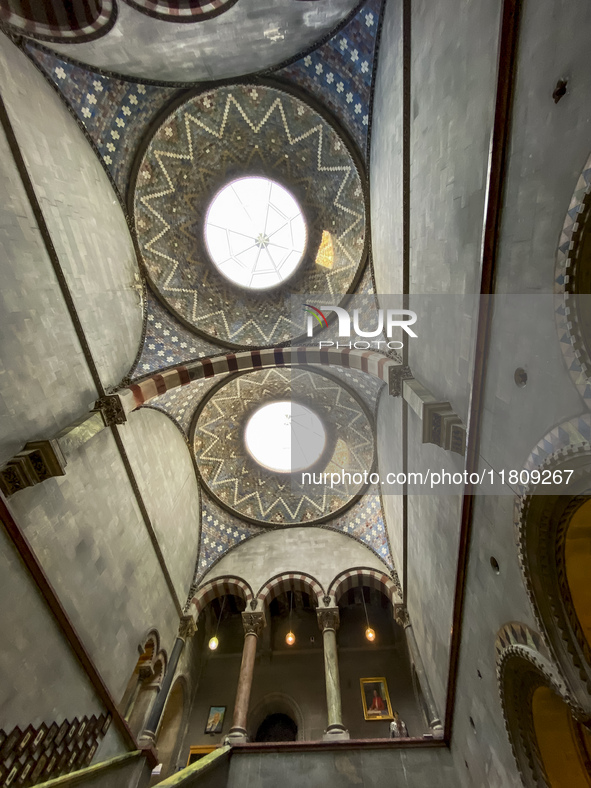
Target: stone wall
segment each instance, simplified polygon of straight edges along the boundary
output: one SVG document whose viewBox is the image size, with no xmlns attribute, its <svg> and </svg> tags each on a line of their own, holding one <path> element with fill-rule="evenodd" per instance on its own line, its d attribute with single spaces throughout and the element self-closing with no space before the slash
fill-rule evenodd
<svg viewBox="0 0 591 788">
<path fill-rule="evenodd" d="M 29 60 L 5 36 L 0 41 L 0 90 L 59 261 L 62 268 L 103 385 L 116 385 L 129 370 L 139 348 L 142 329 L 142 311 L 139 292 L 133 289 L 138 268 L 131 237 L 122 211 L 107 177 L 89 143 L 54 91 Z M 36 265 L 34 274 L 40 287 L 33 287 L 11 301 L 10 310 L 35 310 L 38 333 L 53 334 L 53 315 L 41 295 L 56 278 L 50 269 Z M 21 264 L 30 265 L 27 251 L 20 245 L 13 248 L 18 256 L 10 263 L 17 271 Z M 24 228 L 17 227 L 16 243 Z M 23 344 L 28 339 L 23 329 Z"/>
</svg>

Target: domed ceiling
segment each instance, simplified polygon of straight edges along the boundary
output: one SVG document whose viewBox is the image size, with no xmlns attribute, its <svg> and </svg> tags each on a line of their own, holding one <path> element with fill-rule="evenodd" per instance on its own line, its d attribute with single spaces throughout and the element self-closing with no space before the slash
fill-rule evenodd
<svg viewBox="0 0 591 788">
<path fill-rule="evenodd" d="M 301 333 L 301 324 L 291 321 L 290 294 L 342 294 L 351 291 L 361 271 L 366 257 L 366 212 L 362 178 L 347 144 L 332 126 L 307 103 L 275 87 L 256 85 L 225 86 L 196 96 L 180 106 L 161 123 L 152 136 L 138 168 L 133 197 L 135 227 L 143 260 L 153 285 L 171 310 L 188 326 L 218 343 L 232 347 L 277 345 L 293 339 Z M 287 281 L 268 291 L 252 291 L 229 282 L 213 265 L 204 240 L 204 222 L 210 205 L 217 193 L 231 181 L 253 175 L 266 177 L 284 186 L 296 199 L 307 224 L 307 246 L 302 263 Z"/>
<path fill-rule="evenodd" d="M 332 517 L 352 503 L 365 488 L 363 473 L 372 469 L 374 458 L 374 441 L 372 419 L 363 403 L 345 384 L 325 374 L 305 368 L 278 368 L 259 371 L 235 377 L 210 393 L 197 413 L 193 428 L 192 442 L 199 473 L 204 484 L 219 503 L 239 516 L 261 524 L 278 525 L 314 522 Z M 327 437 L 325 450 L 316 464 L 305 470 L 316 473 L 347 472 L 359 475 L 355 480 L 338 485 L 331 489 L 323 484 L 302 484 L 300 473 L 277 473 L 262 466 L 252 457 L 245 443 L 245 429 L 252 415 L 265 404 L 288 400 L 308 409 L 321 420 Z"/>
</svg>

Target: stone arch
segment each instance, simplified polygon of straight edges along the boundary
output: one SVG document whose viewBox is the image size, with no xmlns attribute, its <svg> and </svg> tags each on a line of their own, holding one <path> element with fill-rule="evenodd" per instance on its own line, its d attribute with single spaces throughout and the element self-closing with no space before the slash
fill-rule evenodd
<svg viewBox="0 0 591 788">
<path fill-rule="evenodd" d="M 505 723 L 516 762 L 524 784 L 528 788 L 544 788 L 591 784 L 587 781 L 585 764 L 588 747 L 585 730 L 572 716 L 572 699 L 539 634 L 527 626 L 518 622 L 509 622 L 499 632 L 495 643 L 498 685 Z M 559 772 L 565 768 L 573 770 L 568 775 L 568 781 L 575 777 L 575 783 L 552 779 L 558 767 Z M 564 763 L 556 762 L 555 751 L 565 754 Z M 562 746 L 557 749 L 551 739 L 554 735 Z M 573 757 L 573 753 L 581 757 Z"/>
<path fill-rule="evenodd" d="M 591 356 L 589 350 L 590 338 L 585 339 L 586 331 L 582 325 L 576 303 L 576 294 L 581 276 L 580 255 L 582 243 L 582 235 L 591 233 L 590 223 L 591 219 L 591 154 L 580 175 L 567 212 L 559 240 L 555 269 L 554 291 L 555 295 L 555 317 L 560 346 L 569 374 L 587 406 L 591 409 Z"/>
<path fill-rule="evenodd" d="M 357 567 L 345 571 L 336 576 L 331 583 L 328 592 L 328 597 L 334 598 L 336 604 L 339 600 L 348 590 L 356 587 L 365 586 L 378 590 L 386 595 L 393 605 L 402 603 L 400 587 L 387 574 L 371 568 L 365 567 Z"/>
<path fill-rule="evenodd" d="M 137 734 L 141 731 L 146 717 L 158 691 L 166 665 L 166 653 L 160 649 L 160 638 L 157 629 L 151 628 L 144 636 L 141 644 L 137 647 L 140 654 L 129 680 L 120 704 L 120 709 L 133 732 Z"/>
<path fill-rule="evenodd" d="M 230 9 L 238 0 L 125 0 L 126 3 L 138 11 L 156 19 L 178 23 L 191 23 L 203 21 L 219 15 Z"/>
<path fill-rule="evenodd" d="M 585 547 L 591 534 L 591 485 L 591 449 L 579 449 L 566 464 L 569 469 L 576 468 L 568 488 L 562 495 L 545 495 L 528 493 L 518 500 L 516 506 L 516 521 L 519 556 L 525 583 L 539 627 L 561 672 L 573 697 L 573 708 L 579 713 L 591 713 L 591 643 L 589 638 L 591 623 L 587 620 L 588 600 L 588 573 L 591 566 L 591 556 Z M 541 467 L 561 468 L 554 456 Z M 584 463 L 577 468 L 576 461 Z"/>
<path fill-rule="evenodd" d="M 187 613 L 197 619 L 200 613 L 210 601 L 216 598 L 227 595 L 234 595 L 242 598 L 247 606 L 255 599 L 250 585 L 245 581 L 238 577 L 230 576 L 223 576 L 211 580 L 206 583 L 195 591 L 187 606 Z"/>
<path fill-rule="evenodd" d="M 23 2 L 23 0 L 0 0 L 0 22 L 13 32 L 35 39 L 64 43 L 79 43 L 91 41 L 105 35 L 113 26 L 116 20 L 117 12 L 115 0 L 72 0 L 68 3 L 63 0 L 44 0 L 44 2 Z"/>
<path fill-rule="evenodd" d="M 156 397 L 178 387 L 187 385 L 196 380 L 275 367 L 304 365 L 309 366 L 337 366 L 363 372 L 388 383 L 389 370 L 401 363 L 377 352 L 334 348 L 321 349 L 311 346 L 283 347 L 246 351 L 197 360 L 148 377 L 140 381 L 118 391 L 128 412 L 145 404 Z"/>
<path fill-rule="evenodd" d="M 283 693 L 274 692 L 266 694 L 257 705 L 249 712 L 248 719 L 249 740 L 254 741 L 258 728 L 267 716 L 276 713 L 287 714 L 298 726 L 297 741 L 306 741 L 305 721 L 304 716 L 300 707 L 292 697 Z"/>
<path fill-rule="evenodd" d="M 562 458 L 574 458 L 578 454 L 584 453 L 589 450 L 591 439 L 591 414 L 585 413 L 558 424 L 541 438 L 529 455 L 524 465 L 524 469 L 529 471 L 543 467 L 558 470 Z"/>
<path fill-rule="evenodd" d="M 262 586 L 257 595 L 257 604 L 262 608 L 268 606 L 272 600 L 281 594 L 288 591 L 297 591 L 307 593 L 319 605 L 324 595 L 324 591 L 320 583 L 311 576 L 303 573 L 283 573 L 272 578 Z"/>
</svg>

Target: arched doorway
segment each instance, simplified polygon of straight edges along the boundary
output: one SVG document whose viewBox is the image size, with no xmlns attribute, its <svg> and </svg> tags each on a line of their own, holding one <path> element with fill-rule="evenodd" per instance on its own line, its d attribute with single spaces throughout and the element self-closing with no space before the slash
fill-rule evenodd
<svg viewBox="0 0 591 788">
<path fill-rule="evenodd" d="M 275 713 L 267 716 L 260 725 L 258 729 L 254 740 L 257 742 L 267 742 L 296 741 L 298 731 L 298 727 L 295 721 L 287 715 L 282 713 Z"/>
<path fill-rule="evenodd" d="M 564 569 L 569 594 L 572 601 L 572 611 L 576 618 L 575 625 L 579 633 L 579 637 L 587 654 L 591 653 L 591 585 L 589 581 L 591 574 L 591 499 L 586 499 L 575 510 L 567 524 L 564 540 Z"/>
<path fill-rule="evenodd" d="M 527 587 L 540 625 L 551 646 L 553 654 L 582 713 L 591 714 L 591 590 L 588 579 L 591 575 L 591 497 L 587 494 L 574 495 L 532 495 L 523 500 L 519 529 L 521 558 Z M 589 473 L 591 465 L 584 465 L 580 472 Z M 580 458 L 589 463 L 589 456 Z"/>
<path fill-rule="evenodd" d="M 529 788 L 591 788 L 591 733 L 587 722 L 583 723 L 575 718 L 563 695 L 566 690 L 555 669 L 540 655 L 528 649 L 510 646 L 501 661 L 499 673 L 501 695 L 504 713 L 514 754 L 525 785 Z"/>
<path fill-rule="evenodd" d="M 538 686 L 532 695 L 532 720 L 537 745 L 545 772 L 552 788 L 586 788 L 591 785 L 591 734 L 585 727 L 574 719 L 566 703 L 549 686 Z"/>
</svg>

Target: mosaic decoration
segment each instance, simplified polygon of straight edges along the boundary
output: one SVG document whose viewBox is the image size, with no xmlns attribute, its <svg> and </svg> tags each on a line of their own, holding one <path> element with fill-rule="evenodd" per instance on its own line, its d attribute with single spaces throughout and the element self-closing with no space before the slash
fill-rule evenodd
<svg viewBox="0 0 591 788">
<path fill-rule="evenodd" d="M 189 360 L 217 355 L 222 349 L 197 336 L 186 328 L 164 308 L 152 293 L 147 289 L 146 296 L 146 309 L 147 313 L 146 332 L 141 354 L 130 376 L 133 379 L 172 365 L 183 364 Z"/>
<path fill-rule="evenodd" d="M 202 490 L 201 499 L 202 508 L 199 553 L 195 572 L 194 587 L 198 585 L 207 572 L 232 548 L 252 537 L 264 532 L 265 528 L 247 523 L 223 509 L 210 498 L 204 490 Z"/>
<path fill-rule="evenodd" d="M 193 23 L 206 20 L 225 12 L 235 4 L 238 0 L 123 0 L 129 5 L 139 11 L 157 19 L 178 23 L 182 22 Z"/>
<path fill-rule="evenodd" d="M 540 440 L 529 456 L 524 466 L 528 471 L 539 467 L 547 458 L 555 452 L 570 446 L 577 447 L 591 442 L 591 414 L 584 414 L 566 421 L 552 429 L 549 433 Z"/>
<path fill-rule="evenodd" d="M 236 513 L 262 523 L 279 525 L 312 522 L 337 512 L 350 503 L 363 487 L 363 483 L 346 482 L 334 486 L 302 484 L 299 474 L 280 474 L 269 471 L 252 458 L 244 444 L 243 431 L 250 416 L 264 403 L 292 399 L 309 408 L 320 417 L 328 435 L 326 452 L 314 469 L 318 472 L 337 472 L 342 469 L 362 477 L 364 471 L 372 468 L 374 457 L 373 429 L 364 410 L 355 397 L 334 379 L 307 369 L 279 369 L 275 368 L 251 373 L 234 378 L 214 393 L 201 410 L 194 428 L 193 445 L 198 468 L 203 482 L 213 496 Z"/>
<path fill-rule="evenodd" d="M 359 371 L 335 367 L 331 367 L 331 375 L 349 386 L 362 399 L 372 413 L 376 411 L 379 394 L 386 383 Z"/>
<path fill-rule="evenodd" d="M 163 121 L 151 140 L 139 168 L 134 193 L 134 216 L 140 250 L 150 279 L 171 309 L 197 330 L 221 344 L 244 345 L 271 345 L 285 342 L 301 333 L 301 324 L 293 322 L 289 305 L 290 293 L 329 293 L 336 299 L 351 288 L 365 255 L 365 205 L 361 179 L 346 145 L 334 129 L 304 102 L 276 89 L 259 85 L 234 85 L 211 90 L 188 101 Z M 248 175 L 261 175 L 280 182 L 291 191 L 305 214 L 308 231 L 307 253 L 297 272 L 283 285 L 266 292 L 252 292 L 228 283 L 211 264 L 203 240 L 203 221 L 210 202 L 219 189 L 234 179 Z M 332 267 L 315 262 L 324 232 L 330 235 L 333 250 Z"/>
<path fill-rule="evenodd" d="M 62 0 L 45 0 L 41 2 L 29 2 L 25 0 L 0 0 L 0 23 L 17 34 L 42 40 L 66 43 L 78 43 L 90 41 L 105 35 L 114 25 L 117 14 L 115 0 L 71 0 L 67 4 Z"/>
<path fill-rule="evenodd" d="M 369 548 L 392 570 L 394 569 L 393 562 L 388 541 L 378 488 L 372 485 L 365 495 L 350 509 L 345 513 L 326 524 L 330 528 L 352 537 Z"/>
<path fill-rule="evenodd" d="M 584 367 L 591 365 L 584 347 L 584 343 L 579 340 L 576 330 L 576 321 L 573 321 L 572 307 L 569 303 L 568 284 L 572 277 L 577 251 L 573 244 L 574 238 L 579 227 L 579 217 L 585 208 L 585 202 L 591 191 L 591 157 L 590 155 L 578 180 L 565 220 L 561 233 L 556 260 L 554 290 L 555 296 L 555 317 L 560 345 L 567 368 L 575 385 L 587 406 L 591 409 L 591 383 Z"/>
<path fill-rule="evenodd" d="M 346 26 L 327 42 L 294 63 L 278 71 L 277 75 L 304 88 L 329 108 L 351 134 L 363 156 L 367 158 L 368 134 L 371 115 L 372 89 L 382 0 L 368 0 Z"/>
<path fill-rule="evenodd" d="M 215 502 L 205 491 L 201 492 L 202 512 L 201 539 L 195 574 L 193 589 L 197 588 L 205 576 L 225 554 L 245 541 L 268 531 L 268 528 L 247 523 L 230 513 Z M 379 557 L 393 574 L 395 584 L 398 584 L 386 532 L 378 489 L 372 486 L 365 495 L 344 514 L 319 526 L 309 526 L 324 528 L 342 533 L 365 545 Z"/>
<path fill-rule="evenodd" d="M 26 52 L 60 93 L 93 141 L 121 195 L 126 195 L 132 165 L 138 146 L 149 125 L 166 104 L 178 93 L 176 89 L 151 86 L 106 76 L 66 61 L 28 42 L 23 48 Z"/>
<path fill-rule="evenodd" d="M 208 379 L 193 382 L 189 386 L 175 389 L 165 393 L 151 401 L 149 405 L 142 407 L 149 407 L 163 412 L 173 419 L 188 440 L 191 424 L 197 408 L 202 399 L 207 393 L 218 381 L 214 379 Z"/>
<path fill-rule="evenodd" d="M 495 643 L 495 649 L 498 660 L 502 658 L 504 652 L 515 646 L 522 646 L 540 654 L 550 661 L 550 655 L 542 638 L 539 634 L 523 623 L 517 622 L 512 622 L 505 625 L 499 630 Z"/>
<path fill-rule="evenodd" d="M 86 767 L 91 763 L 100 741 L 110 726 L 111 715 L 104 715 L 76 718 L 71 721 L 65 720 L 61 723 L 54 722 L 49 725 L 43 723 L 37 727 L 30 725 L 22 730 L 18 726 L 8 733 L 0 729 L 0 785 L 26 788 Z"/>
</svg>

